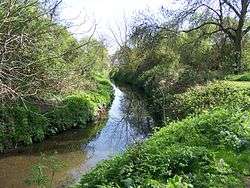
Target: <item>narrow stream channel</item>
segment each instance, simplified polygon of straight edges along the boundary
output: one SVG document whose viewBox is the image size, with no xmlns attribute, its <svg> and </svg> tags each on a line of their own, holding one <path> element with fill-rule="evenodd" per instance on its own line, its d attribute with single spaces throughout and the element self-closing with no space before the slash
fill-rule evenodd
<svg viewBox="0 0 250 188">
<path fill-rule="evenodd" d="M 54 187 L 62 187 L 78 180 L 79 180 L 81 174 L 85 173 L 102 160 L 107 159 L 116 154 L 123 151 L 128 146 L 136 142 L 143 140 L 151 131 L 154 123 L 153 120 L 145 108 L 145 103 L 142 97 L 138 94 L 127 88 L 118 88 L 114 86 L 115 97 L 108 113 L 107 119 L 93 124 L 88 125 L 88 128 L 68 131 L 62 134 L 53 137 L 40 144 L 36 144 L 5 155 L 0 156 L 0 188 L 24 188 L 28 187 L 24 182 L 30 172 L 31 167 L 38 162 L 41 153 L 47 154 L 56 152 L 55 156 L 64 163 L 64 167 L 61 171 L 57 173 L 54 179 Z"/>
</svg>

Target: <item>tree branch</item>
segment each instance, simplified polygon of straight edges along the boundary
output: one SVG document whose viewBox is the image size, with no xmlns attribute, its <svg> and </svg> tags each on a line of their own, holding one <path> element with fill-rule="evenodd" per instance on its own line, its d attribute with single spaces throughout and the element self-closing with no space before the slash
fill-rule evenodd
<svg viewBox="0 0 250 188">
<path fill-rule="evenodd" d="M 247 34 L 250 30 L 250 26 L 249 26 L 243 31 L 243 35 Z"/>
<path fill-rule="evenodd" d="M 221 29 L 221 25 L 219 23 L 211 21 L 212 22 L 207 22 L 203 23 L 200 25 L 196 27 L 186 30 L 183 30 L 179 32 L 183 32 L 187 33 L 192 31 L 197 30 L 207 25 L 215 25 L 220 27 Z"/>
<path fill-rule="evenodd" d="M 209 6 L 205 4 L 202 4 L 198 7 L 202 7 L 203 6 L 207 8 L 212 11 L 220 18 L 221 16 L 216 10 Z"/>
<path fill-rule="evenodd" d="M 239 11 L 227 0 L 224 0 L 224 3 L 228 5 L 235 13 L 240 19 L 241 15 Z"/>
</svg>

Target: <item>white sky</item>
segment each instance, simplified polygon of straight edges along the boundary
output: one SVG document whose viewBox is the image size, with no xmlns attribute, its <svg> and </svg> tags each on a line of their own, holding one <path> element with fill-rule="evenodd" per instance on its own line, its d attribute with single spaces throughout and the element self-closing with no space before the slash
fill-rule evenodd
<svg viewBox="0 0 250 188">
<path fill-rule="evenodd" d="M 96 38 L 100 37 L 104 37 L 108 41 L 110 50 L 113 51 L 116 45 L 112 39 L 110 28 L 116 33 L 118 34 L 118 26 L 122 28 L 124 21 L 124 16 L 129 21 L 133 16 L 135 12 L 142 10 L 149 9 L 153 12 L 158 10 L 162 5 L 167 6 L 171 6 L 174 0 L 64 0 L 61 12 L 63 18 L 69 21 L 78 26 L 70 28 L 70 31 L 75 34 L 79 38 L 86 36 L 86 32 L 92 27 L 95 22 L 97 25 L 95 36 Z M 89 34 L 93 32 L 88 32 Z"/>
</svg>

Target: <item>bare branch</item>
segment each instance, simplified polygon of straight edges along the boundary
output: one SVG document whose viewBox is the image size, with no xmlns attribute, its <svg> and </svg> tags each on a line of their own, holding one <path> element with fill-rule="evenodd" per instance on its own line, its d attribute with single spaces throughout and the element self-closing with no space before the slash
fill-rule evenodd
<svg viewBox="0 0 250 188">
<path fill-rule="evenodd" d="M 243 31 L 243 35 L 247 34 L 250 30 L 250 26 L 249 26 Z"/>
<path fill-rule="evenodd" d="M 241 17 L 241 13 L 236 9 L 236 7 L 231 4 L 228 0 L 224 0 L 223 2 L 229 6 L 235 13 L 239 18 Z"/>
</svg>

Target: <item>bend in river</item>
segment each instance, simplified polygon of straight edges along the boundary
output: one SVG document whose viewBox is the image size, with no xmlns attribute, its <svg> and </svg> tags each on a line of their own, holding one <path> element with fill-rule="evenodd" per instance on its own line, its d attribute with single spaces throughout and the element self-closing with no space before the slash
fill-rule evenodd
<svg viewBox="0 0 250 188">
<path fill-rule="evenodd" d="M 151 131 L 154 123 L 153 120 L 146 109 L 144 100 L 139 94 L 127 88 L 118 88 L 114 86 L 115 97 L 113 101 L 106 120 L 103 120 L 88 126 L 86 129 L 82 129 L 72 130 L 53 137 L 42 143 L 33 145 L 11 153 L 0 156 L 0 188 L 10 188 L 14 187 L 23 188 L 28 187 L 24 182 L 30 172 L 31 166 L 38 162 L 41 153 L 52 153 L 56 151 L 56 157 L 62 161 L 65 164 L 63 169 L 57 173 L 54 179 L 54 187 L 62 187 L 68 184 L 79 180 L 81 174 L 85 173 L 93 167 L 99 162 L 123 151 L 126 147 L 147 137 Z"/>
</svg>

